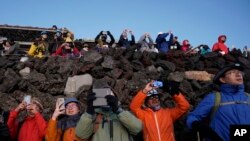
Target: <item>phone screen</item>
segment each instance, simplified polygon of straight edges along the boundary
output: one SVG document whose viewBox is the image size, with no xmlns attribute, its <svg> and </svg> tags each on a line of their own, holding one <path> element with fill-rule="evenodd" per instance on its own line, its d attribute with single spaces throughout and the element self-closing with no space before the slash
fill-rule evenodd
<svg viewBox="0 0 250 141">
<path fill-rule="evenodd" d="M 25 101 L 27 105 L 31 103 L 31 96 L 29 95 L 25 95 L 24 97 L 24 101 Z"/>
<path fill-rule="evenodd" d="M 112 93 L 112 92 L 110 88 L 101 88 L 97 89 L 93 89 L 93 91 L 96 95 L 95 94 L 96 98 L 93 102 L 93 106 L 107 106 L 107 101 L 105 97 L 107 95 L 113 94 Z"/>
</svg>

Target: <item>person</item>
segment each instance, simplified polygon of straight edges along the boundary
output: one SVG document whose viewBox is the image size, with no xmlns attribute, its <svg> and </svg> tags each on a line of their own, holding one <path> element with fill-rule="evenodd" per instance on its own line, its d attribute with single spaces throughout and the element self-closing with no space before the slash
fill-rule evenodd
<svg viewBox="0 0 250 141">
<path fill-rule="evenodd" d="M 218 42 L 213 45 L 212 50 L 214 52 L 218 52 L 222 54 L 223 55 L 228 54 L 229 53 L 229 49 L 225 44 L 227 38 L 226 35 L 220 35 L 218 38 Z"/>
<path fill-rule="evenodd" d="M 230 141 L 230 125 L 235 125 L 250 124 L 250 106 L 245 102 L 249 97 L 244 93 L 243 74 L 244 69 L 241 65 L 237 63 L 232 63 L 234 64 L 227 65 L 218 72 L 215 76 L 213 80 L 214 83 L 220 86 L 220 92 L 212 92 L 207 95 L 192 112 L 188 115 L 187 120 L 187 126 L 195 131 L 197 131 L 203 136 L 212 140 L 216 140 Z M 216 110 L 214 109 L 216 101 L 218 101 L 218 106 Z M 206 118 L 209 118 L 210 122 L 205 122 Z"/>
<path fill-rule="evenodd" d="M 249 51 L 247 46 L 244 46 L 243 51 L 243 57 L 248 58 L 250 54 L 250 51 Z"/>
<path fill-rule="evenodd" d="M 35 39 L 35 41 L 31 46 L 28 52 L 28 55 L 34 57 L 42 58 L 46 56 L 50 55 L 49 51 L 48 47 L 49 49 L 49 45 L 47 41 L 47 36 L 48 38 L 47 33 L 48 35 L 47 31 L 42 31 L 41 34 L 41 36 Z"/>
<path fill-rule="evenodd" d="M 183 40 L 183 45 L 182 43 L 181 50 L 184 52 L 186 52 L 190 50 L 190 45 L 189 40 L 185 39 L 187 40 Z"/>
<path fill-rule="evenodd" d="M 171 31 L 170 31 L 167 33 L 159 32 L 155 42 L 156 42 L 156 46 L 159 51 L 159 52 L 163 53 L 167 53 L 169 51 L 169 47 L 170 45 L 173 41 L 172 42 L 173 38 L 173 35 Z M 166 40 L 166 38 L 169 34 L 170 36 L 169 41 Z"/>
<path fill-rule="evenodd" d="M 7 125 L 7 120 L 9 115 L 9 111 L 4 111 L 0 106 L 0 139 L 3 141 L 8 141 L 10 140 L 10 136 L 9 129 Z"/>
<path fill-rule="evenodd" d="M 98 50 L 99 49 L 106 49 L 112 47 L 113 43 L 114 45 L 115 40 L 113 36 L 110 32 L 111 31 L 101 31 L 95 38 L 95 42 L 97 45 L 96 44 Z M 107 41 L 108 37 L 110 37 L 110 42 Z"/>
<path fill-rule="evenodd" d="M 143 90 L 140 90 L 132 100 L 130 106 L 131 111 L 142 121 L 143 125 L 143 137 L 145 141 L 174 141 L 175 139 L 174 135 L 173 122 L 175 121 L 188 111 L 189 107 L 189 103 L 188 102 L 185 98 L 179 91 L 178 87 L 179 87 L 177 82 L 171 82 L 171 86 L 168 89 L 169 94 L 172 95 L 173 98 L 177 105 L 177 107 L 171 108 L 165 108 L 161 107 L 161 104 L 159 94 L 156 89 L 157 87 L 153 86 L 154 81 L 150 81 L 152 82 L 147 83 Z"/>
<path fill-rule="evenodd" d="M 67 98 L 63 104 L 64 105 L 59 105 L 61 104 L 57 102 L 56 104 L 56 108 L 53 114 L 51 119 L 49 120 L 47 129 L 46 130 L 46 137 L 45 135 L 46 141 L 72 141 L 72 140 L 76 141 L 80 141 L 80 139 L 79 138 L 75 136 L 75 129 L 76 125 L 80 118 L 80 105 L 79 101 L 75 98 L 71 97 L 73 98 Z M 64 116 L 62 117 L 59 119 L 60 116 Z M 65 104 L 65 109 L 63 108 L 64 106 Z"/>
<path fill-rule="evenodd" d="M 118 43 L 118 45 L 122 48 L 127 49 L 134 45 L 135 45 L 135 36 L 133 34 L 132 30 L 126 29 L 125 29 L 120 36 Z M 128 32 L 131 36 L 131 40 L 128 40 Z"/>
<path fill-rule="evenodd" d="M 176 36 L 175 35 L 170 45 L 170 50 L 181 50 L 181 46 L 178 40 L 178 37 Z"/>
<path fill-rule="evenodd" d="M 158 50 L 154 47 L 154 43 L 152 38 L 151 37 L 149 33 L 144 33 L 140 38 L 138 42 L 140 47 L 140 51 L 142 52 L 146 51 L 151 52 L 158 52 Z"/>
<path fill-rule="evenodd" d="M 34 97 L 33 96 L 30 103 L 23 101 L 13 110 L 11 111 L 8 119 L 7 124 L 9 128 L 10 134 L 12 140 L 25 141 L 43 141 L 45 135 L 45 131 L 47 126 L 47 124 L 41 113 L 42 113 L 43 109 L 43 106 L 38 98 Z M 17 118 L 21 111 L 23 111 L 26 110 L 27 114 L 26 118 L 21 122 L 18 122 Z"/>
<path fill-rule="evenodd" d="M 68 57 L 74 57 L 72 58 L 79 57 L 80 55 L 80 54 L 79 50 L 75 47 L 73 42 L 65 42 L 67 43 L 63 43 L 56 51 L 55 54 L 52 55 L 56 56 L 59 55 L 57 56 Z"/>
<path fill-rule="evenodd" d="M 61 30 L 56 30 L 56 33 L 54 34 L 54 38 L 52 43 L 50 44 L 49 49 L 50 54 L 54 54 L 56 51 L 64 41 L 64 39 L 63 39 Z"/>
<path fill-rule="evenodd" d="M 109 95 L 105 96 L 105 98 L 107 102 L 107 106 L 102 106 L 98 108 L 93 106 L 93 102 L 96 98 L 95 93 L 91 92 L 87 95 L 87 109 L 85 113 L 81 116 L 81 118 L 76 127 L 76 135 L 82 139 L 89 139 L 93 141 L 128 141 L 132 141 L 131 134 L 134 135 L 140 132 L 142 128 L 142 126 L 141 121 L 128 111 L 124 110 L 119 106 L 119 102 L 117 97 L 113 95 Z"/>
<path fill-rule="evenodd" d="M 18 54 L 18 50 L 20 46 L 20 44 L 16 42 L 16 44 L 13 39 L 7 39 L 9 40 L 4 40 L 2 44 L 3 44 L 3 49 L 4 47 L 3 54 L 1 55 L 5 55 Z"/>
<path fill-rule="evenodd" d="M 89 51 L 89 46 L 86 42 L 85 44 L 84 42 L 83 47 L 80 51 L 81 56 L 84 56 L 86 53 L 87 52 Z"/>
</svg>

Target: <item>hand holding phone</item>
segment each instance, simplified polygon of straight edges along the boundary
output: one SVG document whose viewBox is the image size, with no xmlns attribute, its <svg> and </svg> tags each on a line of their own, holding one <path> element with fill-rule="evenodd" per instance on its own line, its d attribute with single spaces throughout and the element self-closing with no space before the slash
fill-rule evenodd
<svg viewBox="0 0 250 141">
<path fill-rule="evenodd" d="M 27 105 L 31 104 L 31 95 L 25 95 L 24 97 L 24 101 Z"/>
</svg>

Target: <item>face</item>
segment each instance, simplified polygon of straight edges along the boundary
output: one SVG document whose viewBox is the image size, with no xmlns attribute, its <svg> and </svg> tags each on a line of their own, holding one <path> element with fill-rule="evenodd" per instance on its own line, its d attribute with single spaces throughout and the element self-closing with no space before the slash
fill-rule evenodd
<svg viewBox="0 0 250 141">
<path fill-rule="evenodd" d="M 147 103 L 146 103 L 148 107 L 153 107 L 161 105 L 160 104 L 159 97 L 156 95 L 154 96 L 149 97 Z"/>
<path fill-rule="evenodd" d="M 43 39 L 47 39 L 48 35 L 47 37 L 47 34 L 43 34 L 42 37 Z"/>
<path fill-rule="evenodd" d="M 236 69 L 231 70 L 227 71 L 224 75 L 224 77 L 221 77 L 220 80 L 223 84 L 224 83 L 235 85 L 239 85 L 243 84 L 243 72 Z"/>
<path fill-rule="evenodd" d="M 40 110 L 39 106 L 33 103 L 32 103 L 28 105 L 27 105 L 26 109 L 27 109 L 28 116 L 33 117 L 34 117 L 36 113 L 40 112 Z"/>
<path fill-rule="evenodd" d="M 80 111 L 78 106 L 77 103 L 73 102 L 69 103 L 68 103 L 65 108 L 66 108 L 66 115 L 75 115 L 79 113 Z"/>
</svg>

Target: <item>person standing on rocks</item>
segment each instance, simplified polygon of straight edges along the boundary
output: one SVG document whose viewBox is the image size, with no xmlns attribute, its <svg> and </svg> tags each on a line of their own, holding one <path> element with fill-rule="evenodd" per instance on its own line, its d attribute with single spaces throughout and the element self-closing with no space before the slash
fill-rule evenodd
<svg viewBox="0 0 250 141">
<path fill-rule="evenodd" d="M 43 106 L 38 98 L 33 97 L 30 101 L 29 99 L 30 102 L 24 101 L 19 104 L 15 109 L 11 111 L 8 119 L 7 124 L 9 128 L 10 134 L 12 140 L 25 141 L 43 141 L 45 135 L 45 131 L 47 126 L 47 123 L 41 114 L 43 110 Z M 23 121 L 22 122 L 18 122 L 17 118 L 21 111 L 23 111 L 26 110 L 27 114 L 27 115 Z"/>
<path fill-rule="evenodd" d="M 113 43 L 114 45 L 115 40 L 113 36 L 110 31 L 102 31 L 96 36 L 95 41 L 97 49 L 103 50 L 101 49 L 107 49 L 111 47 L 112 47 Z M 108 37 L 110 38 L 110 42 L 107 41 Z"/>
<path fill-rule="evenodd" d="M 127 49 L 132 46 L 135 45 L 135 37 L 132 31 L 133 30 L 125 29 L 120 36 L 120 38 L 118 42 L 118 45 L 122 48 Z M 128 34 L 132 35 L 131 36 L 131 40 L 128 40 Z"/>
<path fill-rule="evenodd" d="M 220 35 L 218 38 L 218 42 L 213 45 L 212 51 L 221 53 L 223 55 L 228 54 L 229 50 L 227 46 L 225 44 L 227 38 L 226 35 Z"/>
<path fill-rule="evenodd" d="M 181 117 L 183 114 L 187 112 L 189 108 L 189 104 L 185 97 L 180 93 L 178 88 L 179 86 L 177 82 L 169 83 L 168 89 L 168 93 L 172 96 L 177 105 L 177 107 L 171 108 L 162 108 L 160 104 L 160 96 L 156 89 L 157 87 L 153 85 L 154 81 L 151 82 L 146 84 L 146 85 L 143 90 L 140 90 L 137 94 L 132 100 L 130 106 L 131 111 L 142 121 L 143 125 L 143 135 L 144 141 L 175 141 L 174 130 L 173 126 L 174 121 Z"/>
<path fill-rule="evenodd" d="M 80 118 L 80 105 L 79 101 L 75 98 L 67 98 L 63 104 L 61 105 L 57 101 L 56 106 L 56 108 L 53 114 L 51 119 L 49 120 L 48 125 L 46 132 L 46 141 L 80 141 L 80 139 L 79 138 L 75 136 L 75 129 L 76 125 Z M 59 120 L 59 116 L 63 116 L 60 118 Z M 65 105 L 65 109 L 64 107 Z"/>
<path fill-rule="evenodd" d="M 199 104 L 188 116 L 187 121 L 187 126 L 197 132 L 202 136 L 206 138 L 210 138 L 211 140 L 218 141 L 222 140 L 225 141 L 230 141 L 230 125 L 250 125 L 250 110 L 249 101 L 250 95 L 244 92 L 243 75 L 243 67 L 239 64 L 235 63 L 226 66 L 219 71 L 215 76 L 213 80 L 214 83 L 220 86 L 220 92 L 215 92 L 209 93 Z M 209 124 L 208 122 L 207 118 L 209 120 Z"/>
<path fill-rule="evenodd" d="M 171 31 L 170 31 L 167 33 L 159 32 L 155 42 L 156 42 L 156 46 L 160 53 L 164 53 L 164 54 L 168 52 L 169 51 L 169 47 L 173 41 L 173 35 Z M 170 36 L 169 41 L 166 40 L 166 38 L 169 34 Z"/>
</svg>

